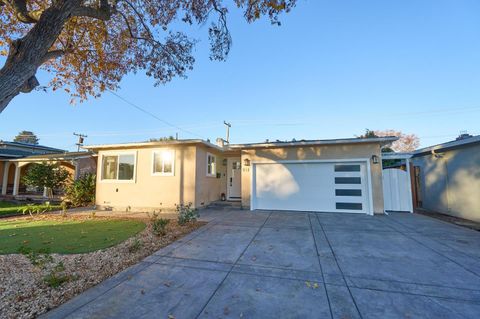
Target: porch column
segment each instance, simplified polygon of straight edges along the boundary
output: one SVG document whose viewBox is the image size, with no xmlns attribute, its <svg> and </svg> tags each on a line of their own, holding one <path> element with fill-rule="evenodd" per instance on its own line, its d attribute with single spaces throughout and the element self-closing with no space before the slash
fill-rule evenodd
<svg viewBox="0 0 480 319">
<path fill-rule="evenodd" d="M 74 171 L 74 180 L 76 180 L 80 177 L 80 173 L 78 160 L 75 160 L 74 163 L 75 170 Z"/>
<path fill-rule="evenodd" d="M 12 195 L 14 196 L 18 195 L 19 189 L 20 180 L 21 168 L 19 164 L 16 164 L 15 167 L 15 171 L 14 184 L 13 191 Z"/>
<path fill-rule="evenodd" d="M 5 162 L 4 166 L 4 170 L 2 184 L 2 195 L 6 195 L 7 193 L 8 179 L 9 171 L 11 163 L 7 162 Z"/>
</svg>

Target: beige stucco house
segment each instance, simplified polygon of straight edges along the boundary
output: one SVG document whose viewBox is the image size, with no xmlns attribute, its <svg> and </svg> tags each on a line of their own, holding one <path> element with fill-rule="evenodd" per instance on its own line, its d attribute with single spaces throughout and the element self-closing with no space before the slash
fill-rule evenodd
<svg viewBox="0 0 480 319">
<path fill-rule="evenodd" d="M 248 209 L 333 212 L 350 212 L 370 214 L 384 214 L 382 186 L 381 148 L 395 140 L 395 136 L 378 138 L 359 138 L 240 144 L 228 144 L 219 138 L 216 145 L 203 140 L 181 140 L 88 146 L 84 147 L 98 155 L 96 203 L 99 209 L 129 210 L 136 211 L 169 210 L 179 203 L 191 203 L 198 208 L 223 199 L 240 202 L 243 208 Z"/>
</svg>

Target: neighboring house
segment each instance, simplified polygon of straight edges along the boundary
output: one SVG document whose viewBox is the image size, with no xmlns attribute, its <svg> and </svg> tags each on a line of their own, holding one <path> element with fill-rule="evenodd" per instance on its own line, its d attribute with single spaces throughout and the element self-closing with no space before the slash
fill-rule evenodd
<svg viewBox="0 0 480 319">
<path fill-rule="evenodd" d="M 24 143 L 0 141 L 0 194 L 3 195 L 19 196 L 42 195 L 44 190 L 36 190 L 28 188 L 21 183 L 21 177 L 32 163 L 53 162 L 58 163 L 65 168 L 71 173 L 72 178 L 76 178 L 82 174 L 90 172 L 96 173 L 96 159 L 91 152 L 66 152 L 60 149 L 39 145 L 33 145 Z"/>
<path fill-rule="evenodd" d="M 412 159 L 414 167 L 414 196 L 417 206 L 428 210 L 446 214 L 480 222 L 480 136 L 462 136 L 457 140 L 421 149 L 414 152 Z"/>
<path fill-rule="evenodd" d="M 12 142 L 4 141 L 0 140 L 0 159 L 8 159 L 19 158 L 28 156 L 33 155 L 47 154 L 56 153 L 62 153 L 66 151 L 60 149 L 39 145 L 17 142 Z"/>
<path fill-rule="evenodd" d="M 349 212 L 372 214 L 384 214 L 382 183 L 381 148 L 397 139 L 396 137 L 360 138 L 243 144 L 225 144 L 222 139 L 217 139 L 217 146 L 205 140 L 181 140 L 89 146 L 84 147 L 98 154 L 96 204 L 99 209 L 132 210 L 147 210 L 170 209 L 180 203 L 191 203 L 198 208 L 220 200 L 223 193 L 228 200 L 241 201 L 242 207 L 252 209 L 304 211 Z"/>
</svg>

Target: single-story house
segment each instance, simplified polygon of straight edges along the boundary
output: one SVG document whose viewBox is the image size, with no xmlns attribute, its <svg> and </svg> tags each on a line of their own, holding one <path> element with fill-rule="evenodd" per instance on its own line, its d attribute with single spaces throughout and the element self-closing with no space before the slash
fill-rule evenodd
<svg viewBox="0 0 480 319">
<path fill-rule="evenodd" d="M 0 196 L 5 197 L 12 197 L 21 199 L 25 197 L 29 197 L 33 198 L 46 196 L 43 189 L 33 189 L 25 186 L 22 182 L 22 177 L 31 164 L 44 162 L 57 163 L 69 171 L 73 179 L 77 178 L 81 175 L 87 173 L 96 173 L 96 156 L 89 152 L 67 152 L 63 150 L 46 146 L 15 142 L 0 141 Z"/>
<path fill-rule="evenodd" d="M 243 208 L 248 209 L 329 212 L 342 212 L 372 214 L 384 214 L 382 181 L 381 148 L 397 139 L 397 137 L 355 138 L 324 140 L 310 140 L 245 144 L 229 144 L 218 138 L 216 144 L 197 139 L 84 146 L 98 155 L 96 206 L 101 209 L 148 211 L 161 209 L 168 210 L 180 203 L 192 203 L 195 208 L 203 207 L 224 197 L 231 201 L 240 201 Z"/>
<path fill-rule="evenodd" d="M 414 197 L 416 206 L 428 210 L 480 222 L 480 136 L 461 135 L 457 140 L 417 150 L 413 153 L 412 160 L 414 167 Z"/>
</svg>

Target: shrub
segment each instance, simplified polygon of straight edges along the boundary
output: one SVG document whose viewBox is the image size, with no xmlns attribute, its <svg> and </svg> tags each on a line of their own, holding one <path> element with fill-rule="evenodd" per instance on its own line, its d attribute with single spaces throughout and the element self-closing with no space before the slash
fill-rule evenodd
<svg viewBox="0 0 480 319">
<path fill-rule="evenodd" d="M 59 262 L 50 272 L 49 274 L 44 277 L 44 281 L 48 287 L 56 288 L 62 285 L 62 284 L 71 280 L 71 276 L 63 274 L 65 270 L 65 268 L 62 262 Z"/>
<path fill-rule="evenodd" d="M 96 178 L 94 174 L 84 174 L 76 180 L 69 184 L 66 188 L 65 197 L 65 201 L 71 203 L 71 205 L 75 207 L 86 206 L 94 203 L 95 199 Z"/>
<path fill-rule="evenodd" d="M 176 211 L 178 214 L 178 224 L 180 225 L 184 225 L 190 222 L 195 221 L 196 221 L 199 216 L 198 211 L 194 208 L 192 207 L 192 203 L 187 203 L 189 204 L 182 204 L 176 205 Z"/>
<path fill-rule="evenodd" d="M 137 238 L 136 237 L 132 244 L 130 244 L 129 248 L 128 246 L 128 250 L 130 253 L 134 253 L 140 250 L 143 246 L 143 242 L 141 241 Z"/>
<path fill-rule="evenodd" d="M 158 236 L 162 236 L 166 235 L 166 228 L 170 221 L 170 220 L 163 218 L 158 218 L 158 214 L 154 212 L 151 218 L 152 226 L 152 230 L 154 234 Z"/>
</svg>

